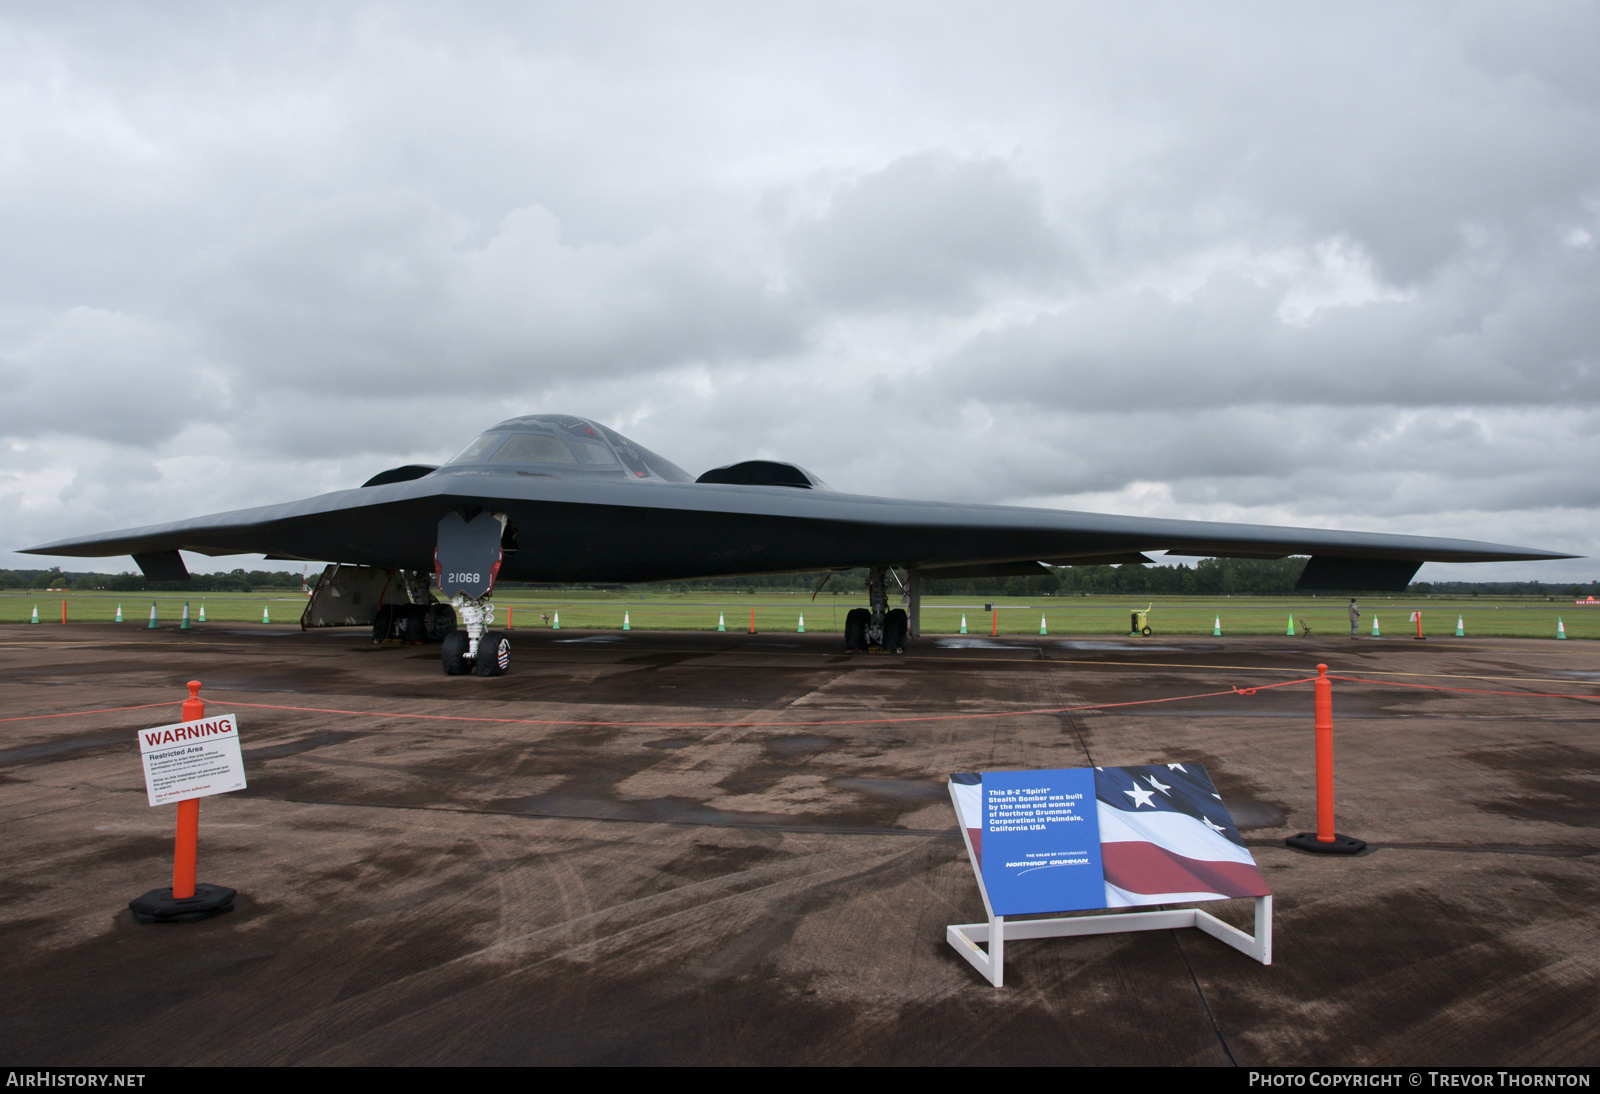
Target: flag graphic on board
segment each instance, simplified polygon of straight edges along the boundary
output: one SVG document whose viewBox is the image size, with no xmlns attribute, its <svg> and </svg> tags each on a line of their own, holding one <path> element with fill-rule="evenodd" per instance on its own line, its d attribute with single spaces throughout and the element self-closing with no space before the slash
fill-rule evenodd
<svg viewBox="0 0 1600 1094">
<path fill-rule="evenodd" d="M 1269 895 L 1268 887 L 1202 765 L 1195 763 L 1175 763 L 1145 766 L 1095 769 L 1096 808 L 1105 886 L 1105 908 Z M 983 797 L 981 773 L 952 774 L 950 784 L 980 872 L 982 859 Z"/>
<path fill-rule="evenodd" d="M 1202 765 L 1195 763 L 1174 763 L 1139 767 L 1095 768 L 1095 785 L 1108 907 L 1269 895 L 1266 883 Z"/>
</svg>

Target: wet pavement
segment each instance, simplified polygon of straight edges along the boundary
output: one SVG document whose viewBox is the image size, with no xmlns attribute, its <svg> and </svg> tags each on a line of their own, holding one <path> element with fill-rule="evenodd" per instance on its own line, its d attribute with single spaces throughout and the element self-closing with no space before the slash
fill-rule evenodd
<svg viewBox="0 0 1600 1094">
<path fill-rule="evenodd" d="M 1525 640 L 938 638 L 903 656 L 841 654 L 836 636 L 515 631 L 512 674 L 498 679 L 443 676 L 435 647 L 373 647 L 360 632 L 213 624 L 194 633 L 110 625 L 0 627 L 0 979 L 0 1056 L 4 1064 L 461 1063 L 736 1063 L 1595 1064 L 1600 1052 L 1600 703 L 1525 693 L 1599 694 L 1600 644 Z M 1274 963 L 1268 968 L 1192 930 L 1010 943 L 1004 989 L 992 989 L 944 942 L 944 926 L 984 917 L 943 783 L 949 771 L 1175 762 L 1205 763 L 1275 892 Z M 134 730 L 177 720 L 185 680 L 201 679 L 210 714 L 237 712 L 250 788 L 201 803 L 200 880 L 239 889 L 236 911 L 195 925 L 138 926 L 125 903 L 170 881 L 173 808 L 146 805 Z M 1305 678 L 1322 660 L 1336 673 L 1388 682 L 1334 685 L 1340 831 L 1372 843 L 1359 858 L 1314 857 L 1285 849 L 1282 837 L 1315 827 L 1310 685 L 1239 694 L 1232 689 Z M 1150 705 L 1060 710 L 1212 692 L 1225 694 Z M 1206 907 L 1247 927 L 1248 901 Z"/>
</svg>

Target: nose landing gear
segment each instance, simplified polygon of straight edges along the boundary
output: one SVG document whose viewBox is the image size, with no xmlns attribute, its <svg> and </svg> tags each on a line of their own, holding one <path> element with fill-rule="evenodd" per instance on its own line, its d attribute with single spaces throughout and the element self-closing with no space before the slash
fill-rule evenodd
<svg viewBox="0 0 1600 1094">
<path fill-rule="evenodd" d="M 510 660 L 510 639 L 502 632 L 489 629 L 493 621 L 492 589 L 502 561 L 505 515 L 479 511 L 468 520 L 453 511 L 440 520 L 434 563 L 440 592 L 451 597 L 450 603 L 461 616 L 463 628 L 446 635 L 442 650 L 442 665 L 446 675 L 502 676 L 508 671 Z"/>
</svg>

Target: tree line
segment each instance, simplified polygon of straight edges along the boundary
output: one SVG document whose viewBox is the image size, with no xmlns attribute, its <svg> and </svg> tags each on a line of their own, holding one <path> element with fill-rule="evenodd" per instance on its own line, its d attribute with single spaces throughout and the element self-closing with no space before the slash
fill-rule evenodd
<svg viewBox="0 0 1600 1094">
<path fill-rule="evenodd" d="M 249 592 L 257 590 L 299 589 L 302 585 L 302 575 L 290 572 L 235 569 L 231 571 L 208 574 L 192 574 L 189 581 L 152 581 L 140 573 L 101 574 L 65 572 L 58 567 L 45 570 L 0 570 L 0 588 L 19 589 L 63 588 L 86 591 L 221 592 Z"/>
</svg>

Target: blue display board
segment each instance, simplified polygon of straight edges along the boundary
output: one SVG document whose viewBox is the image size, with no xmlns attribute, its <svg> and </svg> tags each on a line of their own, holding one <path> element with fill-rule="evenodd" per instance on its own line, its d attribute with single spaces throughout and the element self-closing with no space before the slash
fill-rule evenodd
<svg viewBox="0 0 1600 1094">
<path fill-rule="evenodd" d="M 985 888 L 996 915 L 1016 915 L 1043 909 L 1059 911 L 1103 908 L 1104 889 L 1093 772 L 1090 768 L 1043 771 L 985 773 L 981 782 L 984 854 L 981 867 Z"/>
<path fill-rule="evenodd" d="M 1002 916 L 1263 896 L 1270 892 L 1203 766 L 1194 762 L 1136 766 L 954 774 L 950 784 L 979 879 L 994 914 Z"/>
</svg>

